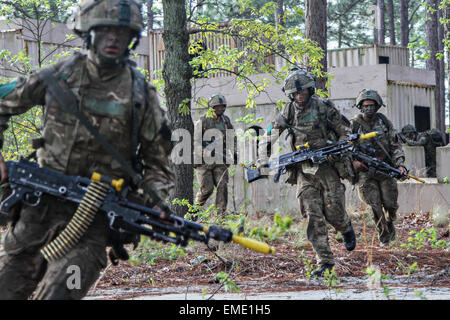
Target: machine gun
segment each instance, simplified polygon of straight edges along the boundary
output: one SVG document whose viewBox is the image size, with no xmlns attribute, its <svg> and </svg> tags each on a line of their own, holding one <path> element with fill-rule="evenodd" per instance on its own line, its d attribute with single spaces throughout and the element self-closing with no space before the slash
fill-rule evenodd
<svg viewBox="0 0 450 320">
<path fill-rule="evenodd" d="M 275 171 L 274 181 L 278 182 L 281 174 L 286 173 L 287 169 L 298 164 L 306 161 L 310 161 L 314 164 L 319 164 L 327 161 L 329 155 L 336 156 L 349 153 L 349 149 L 353 147 L 357 141 L 372 138 L 376 136 L 378 132 L 372 132 L 367 134 L 350 134 L 348 141 L 335 142 L 321 148 L 311 149 L 308 143 L 298 147 L 296 151 L 282 155 L 281 156 L 269 161 L 267 165 L 268 168 Z M 263 177 L 257 169 L 252 169 L 244 166 L 245 172 L 245 177 L 248 182 L 253 182 Z"/>
<path fill-rule="evenodd" d="M 59 259 L 77 244 L 98 212 L 106 214 L 111 229 L 119 233 L 145 235 L 158 240 L 186 246 L 190 239 L 207 244 L 210 239 L 226 242 L 234 242 L 243 246 L 262 253 L 273 253 L 274 249 L 266 244 L 252 239 L 244 238 L 239 235 L 234 235 L 230 230 L 215 226 L 205 226 L 182 218 L 168 212 L 168 208 L 163 212 L 128 200 L 122 191 L 124 183 L 123 179 L 116 180 L 94 173 L 90 179 L 84 177 L 67 175 L 45 168 L 40 168 L 37 163 L 22 159 L 18 161 L 10 161 L 6 162 L 11 193 L 0 205 L 0 210 L 7 213 L 18 204 L 22 202 L 29 206 L 37 206 L 43 195 L 50 195 L 59 199 L 78 204 L 77 210 L 65 229 L 51 242 L 40 251 L 48 261 Z"/>
<path fill-rule="evenodd" d="M 404 174 L 398 169 L 391 166 L 391 165 L 377 157 L 373 156 L 374 151 L 366 146 L 355 146 L 355 148 L 349 152 L 354 160 L 357 160 L 364 164 L 367 168 L 367 170 L 389 177 L 397 179 L 405 179 L 410 178 L 422 183 L 425 183 L 425 181 L 408 173 L 407 170 Z"/>
</svg>

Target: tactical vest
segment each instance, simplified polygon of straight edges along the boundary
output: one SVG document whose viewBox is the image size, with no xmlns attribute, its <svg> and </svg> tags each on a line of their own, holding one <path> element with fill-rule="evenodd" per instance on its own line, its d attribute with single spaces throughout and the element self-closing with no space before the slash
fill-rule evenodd
<svg viewBox="0 0 450 320">
<path fill-rule="evenodd" d="M 299 110 L 295 107 L 293 102 L 288 103 L 285 108 L 281 113 L 288 123 L 281 123 L 282 121 L 280 117 L 277 118 L 277 122 L 282 126 L 287 127 L 288 133 L 288 138 L 293 151 L 297 145 L 301 145 L 307 142 L 313 144 L 317 147 L 325 146 L 327 140 L 337 141 L 336 134 L 328 127 L 327 112 L 331 102 L 327 100 L 315 97 L 311 97 L 311 104 L 302 111 Z"/>
<path fill-rule="evenodd" d="M 381 113 L 376 113 L 376 118 L 374 126 L 372 127 L 363 119 L 363 115 L 361 114 L 354 118 L 352 133 L 368 133 L 372 131 L 377 131 L 378 135 L 374 138 L 366 140 L 366 143 L 370 143 L 376 150 L 376 155 L 386 161 L 392 164 L 391 156 L 389 155 L 388 150 L 390 150 L 390 146 L 389 129 L 391 126 L 389 121 L 385 115 Z"/>
<path fill-rule="evenodd" d="M 138 147 L 138 130 L 143 117 L 140 117 L 148 103 L 147 84 L 144 77 L 131 65 L 127 64 L 131 74 L 130 81 L 125 81 L 117 85 L 131 92 L 129 102 L 124 105 L 113 100 L 103 99 L 103 92 L 96 92 L 96 83 L 89 82 L 86 90 L 83 86 L 88 77 L 86 67 L 87 57 L 76 52 L 70 59 L 65 62 L 57 69 L 53 66 L 41 70 L 36 73 L 39 78 L 44 79 L 46 72 L 53 72 L 57 78 L 65 80 L 68 86 L 78 99 L 78 106 L 88 117 L 92 125 L 97 128 L 99 132 L 126 161 L 136 167 L 138 163 L 137 151 Z M 76 116 L 67 112 L 53 101 L 52 97 L 47 93 L 45 99 L 46 108 L 44 116 L 43 144 L 37 153 L 40 164 L 68 174 L 90 174 L 92 170 L 105 171 L 109 174 L 113 172 L 120 176 L 126 176 L 119 163 L 98 144 L 88 144 L 90 136 L 86 128 L 81 125 Z M 89 167 L 95 159 L 98 163 L 95 168 Z M 124 79 L 128 79 L 128 75 L 123 75 Z M 83 94 L 84 89 L 89 94 Z"/>
</svg>

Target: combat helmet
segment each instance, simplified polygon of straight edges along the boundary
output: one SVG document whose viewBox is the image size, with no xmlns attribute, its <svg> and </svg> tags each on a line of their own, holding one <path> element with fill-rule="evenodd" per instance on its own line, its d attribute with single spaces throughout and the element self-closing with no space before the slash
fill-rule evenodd
<svg viewBox="0 0 450 320">
<path fill-rule="evenodd" d="M 315 80 L 313 76 L 309 73 L 303 70 L 296 70 L 290 74 L 285 80 L 284 86 L 283 86 L 282 90 L 286 95 L 290 97 L 294 93 L 300 91 L 304 89 L 310 89 L 312 95 L 314 92 L 315 85 Z"/>
<path fill-rule="evenodd" d="M 401 131 L 404 134 L 411 133 L 415 133 L 417 132 L 414 126 L 410 124 L 408 124 L 404 126 Z"/>
<path fill-rule="evenodd" d="M 369 89 L 363 89 L 358 95 L 355 102 L 355 106 L 359 109 L 361 109 L 361 105 L 364 100 L 371 100 L 376 102 L 378 107 L 377 110 L 382 106 L 385 106 L 380 95 L 375 90 Z"/>
<path fill-rule="evenodd" d="M 81 4 L 71 19 L 68 25 L 72 30 L 80 36 L 85 37 L 93 27 L 100 26 L 121 26 L 128 27 L 136 33 L 138 37 L 144 28 L 141 10 L 141 5 L 135 0 L 82 0 Z"/>
<path fill-rule="evenodd" d="M 212 108 L 219 105 L 224 105 L 226 108 L 227 104 L 225 97 L 221 94 L 215 94 L 211 96 L 208 102 L 208 107 Z"/>
</svg>

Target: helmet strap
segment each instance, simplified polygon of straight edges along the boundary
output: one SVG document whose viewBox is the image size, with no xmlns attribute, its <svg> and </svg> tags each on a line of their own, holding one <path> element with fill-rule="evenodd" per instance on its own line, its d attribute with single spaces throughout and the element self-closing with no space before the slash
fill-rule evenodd
<svg viewBox="0 0 450 320">
<path fill-rule="evenodd" d="M 128 60 L 130 52 L 130 48 L 127 48 L 122 57 L 114 59 L 108 58 L 102 55 L 97 49 L 95 45 L 95 30 L 91 29 L 88 34 L 84 38 L 86 42 L 86 47 L 88 50 L 92 50 L 93 54 L 97 57 L 100 67 L 105 67 L 112 68 L 124 63 Z M 136 41 L 133 45 L 133 50 L 139 43 L 139 39 L 140 39 L 139 35 L 134 35 L 130 39 L 130 44 L 134 36 L 138 39 Z"/>
</svg>

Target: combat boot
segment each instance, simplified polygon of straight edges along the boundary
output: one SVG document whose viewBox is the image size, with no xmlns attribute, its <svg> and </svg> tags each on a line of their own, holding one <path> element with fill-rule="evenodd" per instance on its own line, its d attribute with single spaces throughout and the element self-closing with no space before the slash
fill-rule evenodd
<svg viewBox="0 0 450 320">
<path fill-rule="evenodd" d="M 351 225 L 351 229 L 345 233 L 342 234 L 344 242 L 345 247 L 348 251 L 352 251 L 356 246 L 356 236 L 353 228 Z"/>
<path fill-rule="evenodd" d="M 389 221 L 388 223 L 387 221 L 387 226 L 390 236 L 390 241 L 393 241 L 395 239 L 396 235 L 396 231 L 394 225 L 395 224 L 391 221 Z"/>
<path fill-rule="evenodd" d="M 312 276 L 316 276 L 321 277 L 326 270 L 328 269 L 330 271 L 332 270 L 334 265 L 330 264 L 325 264 L 320 267 L 320 268 L 316 270 L 311 273 Z"/>
</svg>

